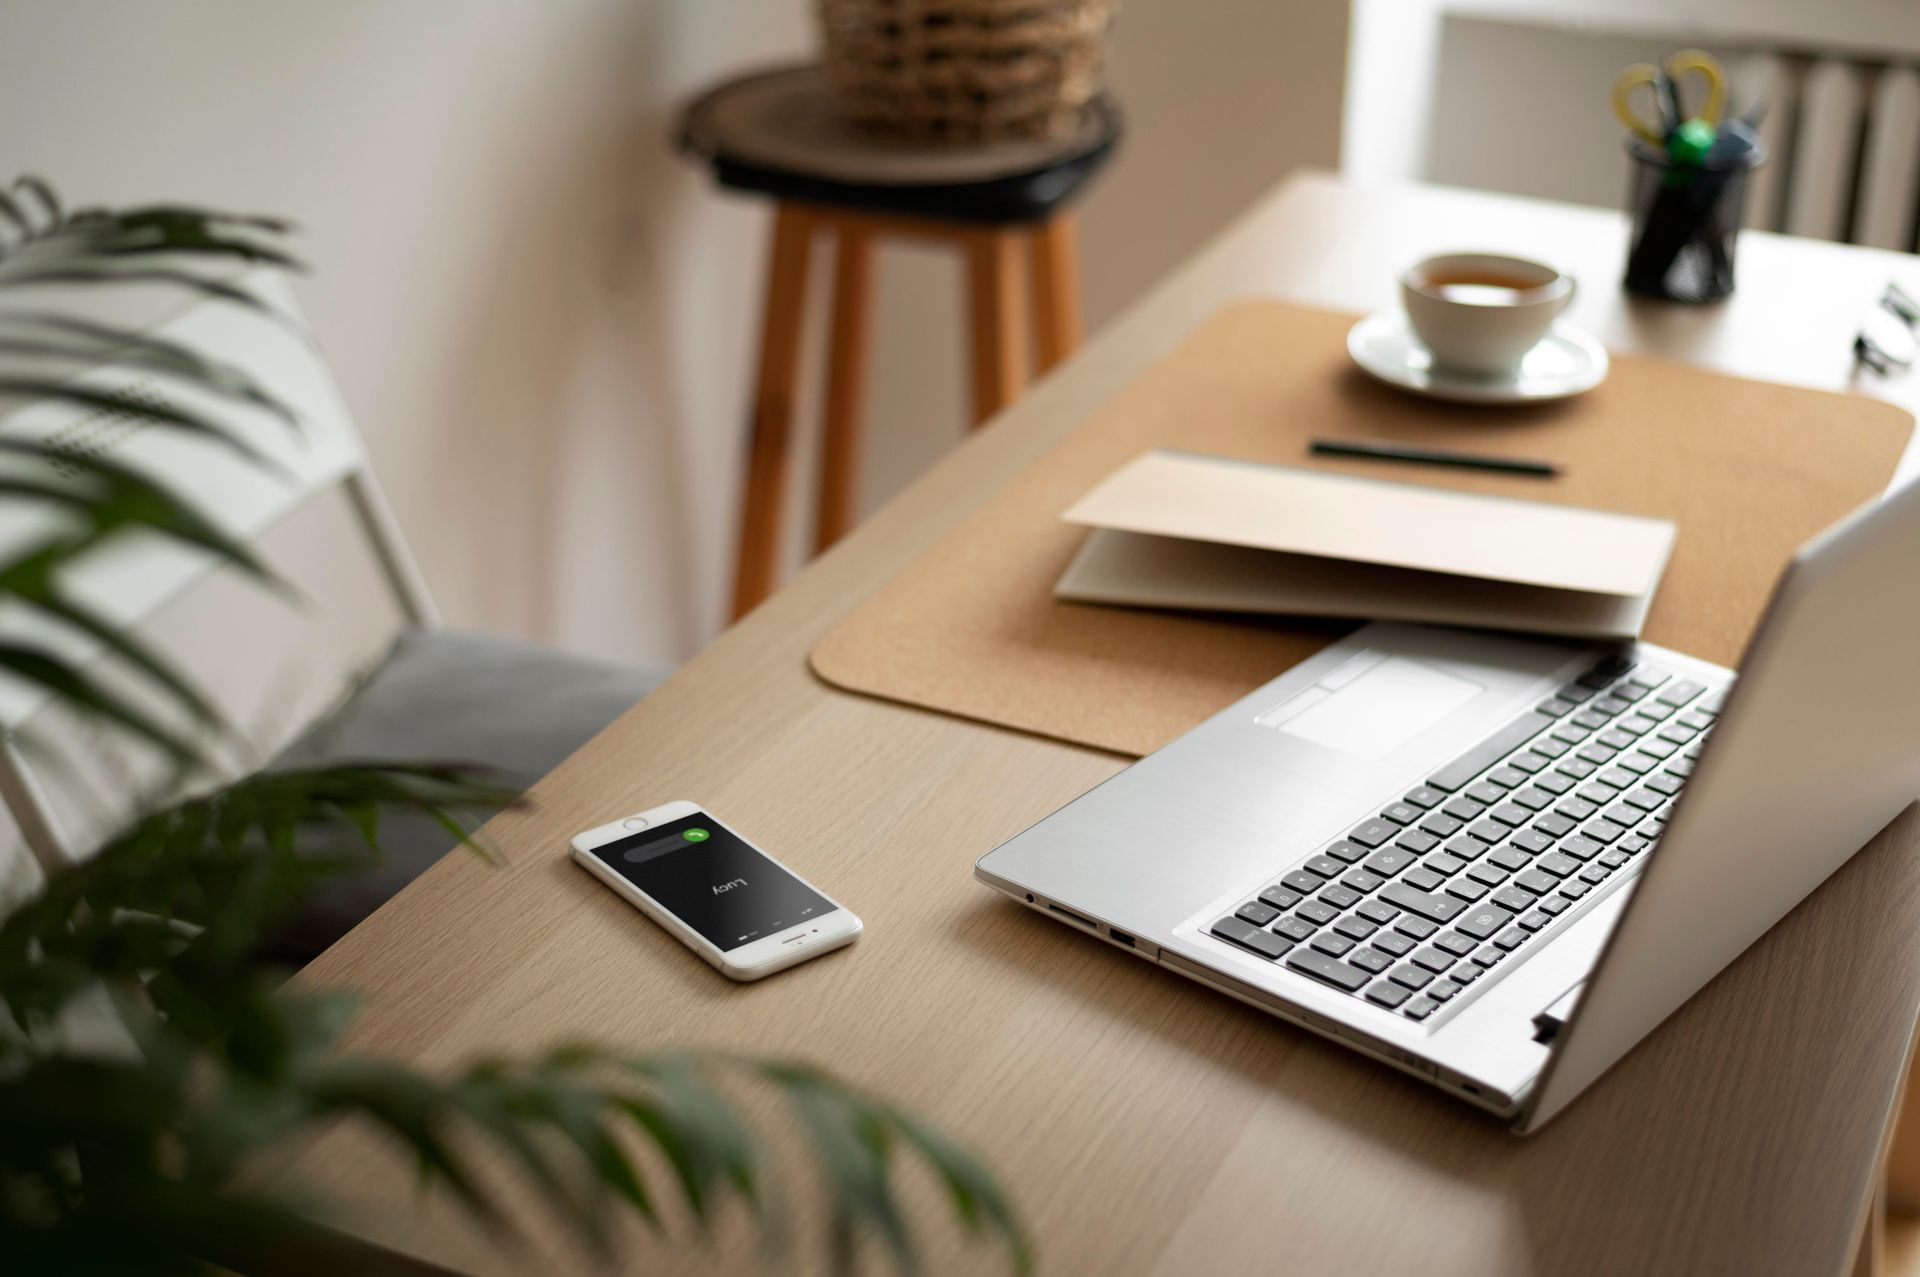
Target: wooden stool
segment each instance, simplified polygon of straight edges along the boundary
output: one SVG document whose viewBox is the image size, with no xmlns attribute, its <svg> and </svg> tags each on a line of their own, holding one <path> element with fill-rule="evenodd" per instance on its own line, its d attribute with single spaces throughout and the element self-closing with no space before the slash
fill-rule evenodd
<svg viewBox="0 0 1920 1277">
<path fill-rule="evenodd" d="M 816 553 L 834 543 L 853 523 L 868 366 L 872 258 L 876 241 L 892 235 L 945 241 L 965 253 L 969 283 L 973 423 L 982 424 L 1018 396 L 1027 382 L 1027 283 L 1031 274 L 1034 354 L 1043 373 L 1080 345 L 1082 325 L 1076 226 L 1066 206 L 1111 154 L 1121 132 L 1116 108 L 1101 100 L 1072 138 L 946 149 L 890 144 L 859 133 L 838 115 L 821 68 L 805 65 L 728 81 L 690 104 L 679 123 L 679 146 L 709 163 L 724 187 L 774 196 L 776 200 L 732 606 L 735 620 L 757 605 L 772 589 L 788 472 L 791 423 L 811 242 L 816 230 L 831 234 L 836 250 L 815 538 Z"/>
</svg>

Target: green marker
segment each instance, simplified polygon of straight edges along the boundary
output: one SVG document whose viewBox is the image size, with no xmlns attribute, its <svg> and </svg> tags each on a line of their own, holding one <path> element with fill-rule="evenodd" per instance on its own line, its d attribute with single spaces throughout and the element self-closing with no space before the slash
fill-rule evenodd
<svg viewBox="0 0 1920 1277">
<path fill-rule="evenodd" d="M 1718 139 L 1715 125 L 1704 119 L 1696 117 L 1683 122 L 1668 136 L 1667 145 L 1669 156 L 1675 163 L 1692 167 L 1700 167 Z"/>
<path fill-rule="evenodd" d="M 682 835 L 685 840 L 692 842 L 706 841 L 710 836 L 709 830 L 697 827 L 685 830 Z"/>
</svg>

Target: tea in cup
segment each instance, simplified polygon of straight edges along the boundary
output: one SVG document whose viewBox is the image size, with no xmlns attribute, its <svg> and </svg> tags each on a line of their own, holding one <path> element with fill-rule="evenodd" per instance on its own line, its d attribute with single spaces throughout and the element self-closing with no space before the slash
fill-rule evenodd
<svg viewBox="0 0 1920 1277">
<path fill-rule="evenodd" d="M 1540 342 L 1575 293 L 1575 280 L 1550 266 L 1524 258 L 1488 253 L 1452 253 L 1427 257 L 1401 274 L 1402 300 L 1414 332 L 1431 353 L 1436 365 L 1448 371 L 1487 377 L 1513 374 L 1527 352 Z"/>
</svg>

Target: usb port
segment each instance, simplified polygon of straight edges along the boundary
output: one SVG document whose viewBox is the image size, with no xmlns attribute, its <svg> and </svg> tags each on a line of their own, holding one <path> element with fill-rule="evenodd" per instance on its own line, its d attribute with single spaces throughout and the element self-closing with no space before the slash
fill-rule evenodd
<svg viewBox="0 0 1920 1277">
<path fill-rule="evenodd" d="M 1109 928 L 1109 934 L 1112 940 L 1127 947 L 1132 948 L 1136 946 L 1136 938 L 1129 934 L 1116 929 Z"/>
</svg>

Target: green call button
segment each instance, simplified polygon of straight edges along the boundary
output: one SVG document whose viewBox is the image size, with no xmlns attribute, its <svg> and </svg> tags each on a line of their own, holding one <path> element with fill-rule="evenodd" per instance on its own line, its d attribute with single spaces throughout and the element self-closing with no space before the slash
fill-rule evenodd
<svg viewBox="0 0 1920 1277">
<path fill-rule="evenodd" d="M 710 834 L 707 829 L 696 827 L 683 831 L 683 839 L 692 842 L 700 842 L 709 838 Z"/>
</svg>

